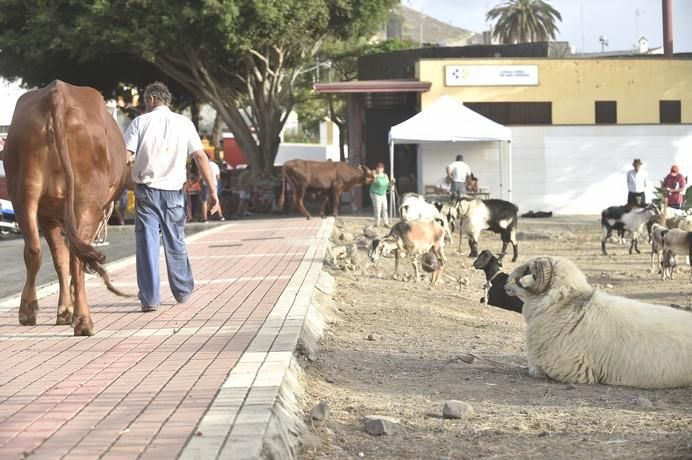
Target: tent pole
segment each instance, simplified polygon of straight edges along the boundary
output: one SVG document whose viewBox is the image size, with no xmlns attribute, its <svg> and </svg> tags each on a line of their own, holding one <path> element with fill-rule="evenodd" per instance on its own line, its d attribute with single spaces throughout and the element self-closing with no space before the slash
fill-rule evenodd
<svg viewBox="0 0 692 460">
<path fill-rule="evenodd" d="M 392 184 L 390 188 L 389 197 L 389 215 L 392 221 L 393 221 L 396 216 L 396 193 L 395 188 L 396 184 Z M 394 142 L 391 138 L 389 143 L 390 165 L 390 182 L 394 182 Z"/>
<path fill-rule="evenodd" d="M 508 199 L 511 203 L 512 199 L 512 190 L 513 186 L 512 177 L 512 145 L 511 141 L 508 141 L 508 174 L 509 172 L 508 179 Z"/>
<path fill-rule="evenodd" d="M 502 162 L 502 158 L 501 143 L 499 140 L 497 143 L 498 150 L 499 172 L 499 181 L 500 195 L 500 199 L 504 199 L 503 188 L 503 179 Z"/>
</svg>

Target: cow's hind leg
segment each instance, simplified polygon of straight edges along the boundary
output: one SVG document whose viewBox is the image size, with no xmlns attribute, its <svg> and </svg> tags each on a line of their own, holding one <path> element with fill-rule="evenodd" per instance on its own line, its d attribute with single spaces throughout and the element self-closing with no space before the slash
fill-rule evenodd
<svg viewBox="0 0 692 460">
<path fill-rule="evenodd" d="M 93 322 L 91 318 L 86 296 L 85 280 L 83 263 L 73 254 L 70 255 L 70 268 L 74 293 L 74 308 L 72 318 L 72 325 L 75 336 L 89 336 L 93 335 Z M 78 237 L 83 241 L 89 243 L 94 237 L 102 215 L 102 210 L 99 208 L 91 208 L 82 210 L 82 214 L 78 219 Z"/>
<path fill-rule="evenodd" d="M 70 293 L 69 274 L 70 276 L 70 255 L 61 233 L 61 224 L 56 220 L 40 220 L 39 225 L 46 239 L 52 255 L 53 262 L 58 278 L 60 288 L 59 295 L 56 321 L 56 325 L 70 325 L 72 320 L 73 305 Z"/>
<path fill-rule="evenodd" d="M 295 204 L 297 209 L 306 219 L 310 219 L 310 215 L 305 207 L 303 202 L 305 194 L 305 189 L 300 187 L 294 187 Z"/>
<path fill-rule="evenodd" d="M 32 326 L 36 324 L 37 314 L 39 307 L 36 292 L 36 280 L 41 264 L 41 249 L 37 218 L 38 197 L 34 200 L 27 194 L 27 200 L 22 203 L 16 203 L 16 207 L 17 213 L 16 218 L 22 230 L 25 245 L 24 248 L 24 260 L 26 268 L 26 281 L 22 292 L 18 316 L 19 324 L 27 326 Z"/>
</svg>

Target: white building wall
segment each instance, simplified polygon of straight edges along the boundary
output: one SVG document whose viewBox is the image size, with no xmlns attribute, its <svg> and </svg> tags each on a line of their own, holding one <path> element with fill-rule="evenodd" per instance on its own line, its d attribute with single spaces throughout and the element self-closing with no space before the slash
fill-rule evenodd
<svg viewBox="0 0 692 460">
<path fill-rule="evenodd" d="M 692 125 L 618 125 L 612 126 L 562 126 L 512 127 L 513 178 L 512 199 L 520 208 L 520 213 L 532 210 L 552 211 L 558 214 L 599 214 L 604 207 L 626 203 L 627 194 L 626 175 L 634 158 L 641 158 L 649 175 L 651 184 L 647 199 L 651 200 L 654 185 L 658 185 L 673 164 L 679 164 L 682 174 L 692 176 Z M 499 163 L 496 143 L 441 143 L 420 145 L 419 150 L 419 192 L 423 192 L 423 186 L 435 184 L 443 177 L 445 165 L 454 160 L 455 155 L 461 153 L 479 179 L 480 186 L 489 189 L 492 197 L 507 199 L 506 156 L 503 165 L 504 193 L 500 193 Z"/>
<path fill-rule="evenodd" d="M 301 144 L 297 143 L 281 143 L 274 164 L 278 166 L 290 160 L 295 159 L 322 161 L 328 160 L 339 161 L 339 145 Z"/>
</svg>

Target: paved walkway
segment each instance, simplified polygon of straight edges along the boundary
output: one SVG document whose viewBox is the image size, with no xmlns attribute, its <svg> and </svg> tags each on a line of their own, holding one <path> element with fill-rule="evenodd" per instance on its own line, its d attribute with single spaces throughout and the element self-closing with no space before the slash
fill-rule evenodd
<svg viewBox="0 0 692 460">
<path fill-rule="evenodd" d="M 75 338 L 70 327 L 55 326 L 56 286 L 48 286 L 39 292 L 39 324 L 34 327 L 20 327 L 17 322 L 18 295 L 0 302 L 0 459 L 54 459 L 139 458 L 152 459 L 197 458 L 203 459 L 252 457 L 260 453 L 261 441 L 277 393 L 294 349 L 320 268 L 333 219 L 296 219 L 237 221 L 188 238 L 188 248 L 197 285 L 189 303 L 178 306 L 162 281 L 162 305 L 157 312 L 142 314 L 135 299 L 119 298 L 108 292 L 98 278 L 86 282 L 96 334 L 89 338 Z M 125 292 L 136 293 L 134 258 L 128 258 L 109 266 L 112 281 Z"/>
</svg>

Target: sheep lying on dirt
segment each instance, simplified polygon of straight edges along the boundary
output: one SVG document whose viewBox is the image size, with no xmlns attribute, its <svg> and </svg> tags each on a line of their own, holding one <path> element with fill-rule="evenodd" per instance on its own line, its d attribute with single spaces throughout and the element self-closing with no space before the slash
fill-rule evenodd
<svg viewBox="0 0 692 460">
<path fill-rule="evenodd" d="M 557 257 L 538 257 L 516 268 L 510 275 L 506 285 L 507 294 L 517 296 L 524 302 L 523 315 L 527 323 L 526 343 L 529 374 L 535 377 L 548 377 L 564 383 L 597 383 L 646 388 L 672 388 L 692 385 L 692 314 L 668 307 L 610 295 L 590 286 L 584 274 L 568 259 Z"/>
</svg>

